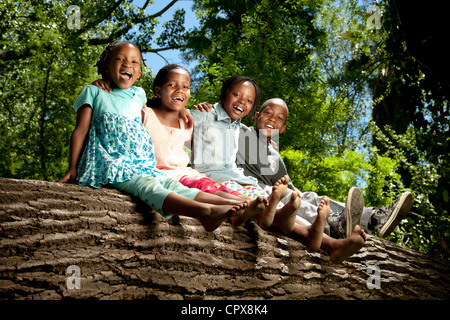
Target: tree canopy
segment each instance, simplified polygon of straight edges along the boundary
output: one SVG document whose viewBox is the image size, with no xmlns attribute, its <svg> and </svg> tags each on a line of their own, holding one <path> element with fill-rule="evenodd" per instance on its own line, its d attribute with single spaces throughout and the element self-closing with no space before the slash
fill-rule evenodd
<svg viewBox="0 0 450 320">
<path fill-rule="evenodd" d="M 449 68 L 436 40 L 441 21 L 433 5 L 433 15 L 426 9 L 405 6 L 406 1 L 384 0 L 380 2 L 348 0 L 242 0 L 238 1 L 204 0 L 183 1 L 188 6 L 192 5 L 200 24 L 189 31 L 184 28 L 185 10 L 177 10 L 172 19 L 164 22 L 164 32 L 156 35 L 155 26 L 161 22 L 161 15 L 178 2 L 170 0 L 162 10 L 153 10 L 153 1 L 105 0 L 100 6 L 96 0 L 5 1 L 0 4 L 0 150 L 4 156 L 0 158 L 0 177 L 58 180 L 67 168 L 68 142 L 75 123 L 75 115 L 72 106 L 81 89 L 98 77 L 94 66 L 105 45 L 119 39 L 133 41 L 146 53 L 164 54 L 167 49 L 181 49 L 186 60 L 197 60 L 201 65 L 191 74 L 194 85 L 189 105 L 204 101 L 216 103 L 223 80 L 237 74 L 249 76 L 256 80 L 261 89 L 262 101 L 275 97 L 285 99 L 290 110 L 286 131 L 279 137 L 282 154 L 295 185 L 302 191 L 314 191 L 344 202 L 349 187 L 357 185 L 364 191 L 366 206 L 384 206 L 407 190 L 413 191 L 414 199 L 413 213 L 404 220 L 391 237 L 392 241 L 447 259 L 450 228 L 448 212 L 450 171 L 449 166 L 449 82 L 441 73 Z M 139 84 L 150 97 L 154 71 L 148 65 Z M 428 51 L 440 52 L 430 58 Z M 253 125 L 249 116 L 244 122 Z"/>
</svg>

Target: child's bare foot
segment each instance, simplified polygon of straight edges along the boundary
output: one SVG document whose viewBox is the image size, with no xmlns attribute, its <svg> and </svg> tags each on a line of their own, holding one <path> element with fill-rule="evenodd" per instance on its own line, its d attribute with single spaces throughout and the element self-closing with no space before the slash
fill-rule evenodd
<svg viewBox="0 0 450 320">
<path fill-rule="evenodd" d="M 273 223 L 276 227 L 280 228 L 283 233 L 287 234 L 293 231 L 296 219 L 297 211 L 300 206 L 301 202 L 300 193 L 297 191 L 293 191 L 290 199 L 288 203 L 284 205 L 281 209 L 277 210 L 277 212 L 274 218 L 274 222 Z"/>
<path fill-rule="evenodd" d="M 367 238 L 367 236 L 362 228 L 358 225 L 356 225 L 351 236 L 349 238 L 336 240 L 336 243 L 331 253 L 329 253 L 330 261 L 334 263 L 340 263 L 358 251 L 364 244 Z"/>
<path fill-rule="evenodd" d="M 330 214 L 329 197 L 324 196 L 319 205 L 317 211 L 317 216 L 315 220 L 309 229 L 309 233 L 307 243 L 307 250 L 311 252 L 316 251 L 320 249 L 322 243 L 322 239 L 325 225 Z"/>
<path fill-rule="evenodd" d="M 223 222 L 227 219 L 237 215 L 242 214 L 242 211 L 247 204 L 243 201 L 241 204 L 235 205 L 224 205 L 206 204 L 200 213 L 200 217 L 198 219 L 202 224 L 206 231 L 212 231 L 218 228 L 222 222 Z"/>
<path fill-rule="evenodd" d="M 287 188 L 289 180 L 289 178 L 286 174 L 285 176 L 281 178 L 276 182 L 272 188 L 272 192 L 268 198 L 269 203 L 266 207 L 264 211 L 260 216 L 258 220 L 259 224 L 262 228 L 267 228 L 272 225 L 277 208 L 278 203 L 284 198 L 287 192 Z"/>
<path fill-rule="evenodd" d="M 254 216 L 263 212 L 267 202 L 267 198 L 264 197 L 260 195 L 256 199 L 252 200 L 244 210 L 242 215 L 237 216 L 231 218 L 233 225 L 239 225 L 243 223 L 250 218 Z"/>
</svg>

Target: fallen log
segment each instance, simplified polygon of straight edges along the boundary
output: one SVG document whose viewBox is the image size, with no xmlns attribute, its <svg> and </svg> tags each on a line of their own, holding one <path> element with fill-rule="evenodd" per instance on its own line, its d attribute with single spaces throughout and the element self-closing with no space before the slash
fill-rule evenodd
<svg viewBox="0 0 450 320">
<path fill-rule="evenodd" d="M 303 245 L 286 237 L 272 234 L 251 223 L 236 228 L 225 222 L 214 232 L 206 232 L 196 220 L 184 217 L 166 220 L 138 200 L 113 189 L 94 189 L 82 186 L 41 181 L 0 178 L 0 300 L 50 299 L 164 299 L 169 300 L 192 299 L 397 299 L 448 299 L 450 290 L 450 264 L 376 237 L 369 236 L 364 248 L 342 263 L 333 265 L 325 253 L 308 253 Z"/>
</svg>

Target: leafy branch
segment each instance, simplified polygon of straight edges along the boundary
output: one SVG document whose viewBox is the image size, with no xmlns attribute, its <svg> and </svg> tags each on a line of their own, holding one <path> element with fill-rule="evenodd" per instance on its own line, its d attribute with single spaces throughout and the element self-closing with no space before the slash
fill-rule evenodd
<svg viewBox="0 0 450 320">
<path fill-rule="evenodd" d="M 90 45 L 103 45 L 111 42 L 124 36 L 132 30 L 136 25 L 149 23 L 154 19 L 160 17 L 175 4 L 179 0 L 173 0 L 158 12 L 147 15 L 144 13 L 150 3 L 148 0 L 139 8 L 137 14 L 132 11 L 128 12 L 130 19 L 127 23 L 123 23 L 111 30 L 108 36 L 88 37 L 83 40 L 83 35 L 94 32 L 96 27 L 113 20 L 114 16 L 117 12 L 126 2 L 126 0 L 118 0 L 110 6 L 95 18 L 89 21 L 80 28 L 74 31 L 63 32 L 63 42 L 86 42 Z M 22 60 L 38 54 L 37 52 L 50 51 L 55 47 L 51 38 L 46 41 L 41 41 L 31 42 L 26 45 L 19 48 L 11 48 L 0 51 L 0 63 L 2 64 L 9 61 Z M 147 45 L 142 52 L 150 52 L 157 53 L 163 51 L 174 49 L 180 49 L 182 45 L 171 46 L 154 49 Z"/>
</svg>

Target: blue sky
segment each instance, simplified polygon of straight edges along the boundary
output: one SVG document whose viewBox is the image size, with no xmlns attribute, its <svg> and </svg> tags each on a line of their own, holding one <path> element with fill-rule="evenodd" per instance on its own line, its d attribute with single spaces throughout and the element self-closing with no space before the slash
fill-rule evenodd
<svg viewBox="0 0 450 320">
<path fill-rule="evenodd" d="M 185 28 L 189 29 L 196 25 L 198 20 L 192 9 L 193 4 L 193 0 L 179 0 L 176 4 L 167 11 L 158 19 L 160 23 L 156 28 L 156 38 L 163 29 L 162 25 L 166 21 L 170 21 L 177 9 L 183 8 L 186 12 L 185 23 Z M 170 50 L 159 52 L 169 63 L 174 63 L 182 65 L 190 71 L 195 67 L 196 63 L 194 62 L 187 64 L 182 58 L 179 50 Z M 160 69 L 168 63 L 163 58 L 156 54 L 152 53 L 148 53 L 143 55 L 147 65 L 152 68 L 154 76 Z M 168 0 L 154 0 L 155 4 L 149 6 L 147 10 L 151 13 L 156 13 L 165 7 L 170 1 Z M 139 5 L 141 1 L 136 0 L 135 3 Z"/>
</svg>

